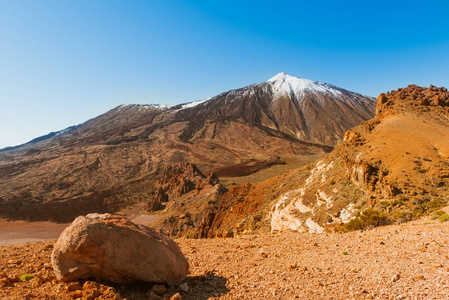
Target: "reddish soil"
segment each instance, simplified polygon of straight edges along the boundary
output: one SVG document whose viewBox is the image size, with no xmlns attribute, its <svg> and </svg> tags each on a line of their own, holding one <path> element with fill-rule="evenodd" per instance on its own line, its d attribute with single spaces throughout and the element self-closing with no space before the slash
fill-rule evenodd
<svg viewBox="0 0 449 300">
<path fill-rule="evenodd" d="M 208 240 L 176 239 L 190 263 L 190 273 L 186 281 L 190 291 L 183 291 L 181 287 L 167 287 L 166 299 L 179 292 L 183 299 L 379 299 L 449 299 L 449 222 L 442 223 L 423 219 L 411 223 L 378 228 L 362 232 L 313 234 L 305 233 L 288 233 Z M 120 286 L 103 282 L 99 283 L 91 282 L 76 284 L 59 282 L 55 280 L 50 261 L 53 241 L 0 246 L 0 299 L 72 299 L 79 296 L 85 299 L 158 299 L 150 294 L 153 284 L 137 284 Z M 31 274 L 35 277 L 28 281 L 20 281 L 19 277 L 24 274 Z"/>
</svg>

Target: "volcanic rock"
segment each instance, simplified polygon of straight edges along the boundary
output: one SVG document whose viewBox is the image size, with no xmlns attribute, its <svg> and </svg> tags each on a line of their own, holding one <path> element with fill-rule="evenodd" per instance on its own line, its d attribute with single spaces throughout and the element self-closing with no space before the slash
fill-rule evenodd
<svg viewBox="0 0 449 300">
<path fill-rule="evenodd" d="M 165 190 L 161 187 L 160 186 L 153 200 L 147 203 L 145 207 L 146 210 L 150 212 L 153 212 L 160 209 L 162 205 L 163 202 L 168 202 L 169 199 L 167 194 Z"/>
<path fill-rule="evenodd" d="M 153 212 L 158 210 L 161 209 L 161 203 L 158 196 L 156 196 L 154 200 L 149 202 L 145 205 L 145 210 L 149 212 Z"/>
<path fill-rule="evenodd" d="M 141 281 L 176 285 L 181 283 L 188 273 L 189 266 L 186 259 L 175 242 L 166 236 L 148 227 L 134 223 L 123 217 L 106 214 L 90 214 L 85 217 L 81 216 L 65 229 L 56 243 L 52 255 L 52 263 L 57 279 L 64 281 L 93 278 L 118 283 L 127 283 L 135 281 Z"/>
<path fill-rule="evenodd" d="M 158 218 L 151 225 L 170 236 L 192 236 L 197 227 L 202 223 L 202 221 L 217 210 L 219 198 L 228 190 L 220 184 L 218 176 L 212 172 L 207 177 L 193 164 L 181 162 L 180 163 L 166 167 L 158 183 L 160 187 L 155 199 L 157 200 L 160 195 L 167 195 L 168 201 L 164 203 L 163 210 L 158 213 Z M 150 208 L 154 205 L 159 205 L 159 202 L 148 202 L 147 207 Z"/>
<path fill-rule="evenodd" d="M 199 191 L 209 186 L 213 186 L 219 183 L 219 179 L 215 173 L 212 173 L 207 177 L 193 164 L 183 162 L 179 162 L 178 164 L 167 166 L 158 182 L 159 186 L 158 190 L 153 200 L 147 203 L 145 207 L 147 211 L 152 212 L 161 208 L 161 202 L 169 202 L 169 198 L 175 199 L 194 190 Z"/>
</svg>

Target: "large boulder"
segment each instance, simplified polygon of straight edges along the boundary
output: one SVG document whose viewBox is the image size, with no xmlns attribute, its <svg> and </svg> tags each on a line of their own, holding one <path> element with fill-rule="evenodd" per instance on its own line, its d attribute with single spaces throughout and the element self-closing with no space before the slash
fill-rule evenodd
<svg viewBox="0 0 449 300">
<path fill-rule="evenodd" d="M 175 242 L 165 235 L 151 228 L 132 222 L 124 217 L 107 214 L 89 214 L 77 218 L 62 233 L 55 245 L 52 255 L 52 264 L 57 278 L 62 281 L 68 281 L 91 278 L 119 283 L 129 283 L 135 281 L 141 281 L 177 285 L 185 279 L 189 268 L 188 262 Z"/>
</svg>

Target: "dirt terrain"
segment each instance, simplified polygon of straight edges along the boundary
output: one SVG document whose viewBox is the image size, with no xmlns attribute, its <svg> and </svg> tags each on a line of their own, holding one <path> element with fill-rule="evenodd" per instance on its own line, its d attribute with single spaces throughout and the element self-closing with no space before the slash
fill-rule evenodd
<svg viewBox="0 0 449 300">
<path fill-rule="evenodd" d="M 180 292 L 182 299 L 361 299 L 449 299 L 449 223 L 425 218 L 401 225 L 386 226 L 361 232 L 312 234 L 308 233 L 287 233 L 208 240 L 176 239 L 190 263 L 190 273 L 186 281 L 189 291 L 185 287 L 167 287 L 165 294 L 170 296 Z M 121 286 L 104 283 L 89 282 L 77 284 L 57 282 L 54 276 L 50 260 L 54 241 L 0 246 L 0 299 L 72 299 L 77 296 L 86 299 L 157 299 L 151 292 L 153 284 L 136 284 Z M 24 274 L 31 274 L 35 277 L 28 281 L 20 281 L 19 277 Z"/>
<path fill-rule="evenodd" d="M 48 222 L 33 222 L 33 223 L 22 221 L 8 221 L 0 219 L 0 245 L 22 243 L 38 241 L 49 241 L 53 240 L 58 237 L 63 230 L 68 224 L 59 224 Z"/>
</svg>

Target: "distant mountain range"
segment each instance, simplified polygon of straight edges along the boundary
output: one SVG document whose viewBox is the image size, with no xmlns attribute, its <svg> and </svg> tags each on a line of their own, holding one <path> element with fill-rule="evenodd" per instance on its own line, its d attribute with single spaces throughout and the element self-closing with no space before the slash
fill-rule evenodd
<svg viewBox="0 0 449 300">
<path fill-rule="evenodd" d="M 287 157 L 303 158 L 320 156 L 331 151 L 336 144 L 341 141 L 347 130 L 374 116 L 375 99 L 323 83 L 290 76 L 284 73 L 279 73 L 268 81 L 229 91 L 208 99 L 174 106 L 154 105 L 123 105 L 82 124 L 43 136 L 23 145 L 0 150 L 0 217 L 19 219 L 68 221 L 81 214 L 92 212 L 114 212 L 139 203 L 146 203 L 153 198 L 158 179 L 166 166 L 180 162 L 195 163 L 206 174 L 214 172 L 221 177 L 245 176 L 276 164 L 282 164 Z"/>
</svg>

